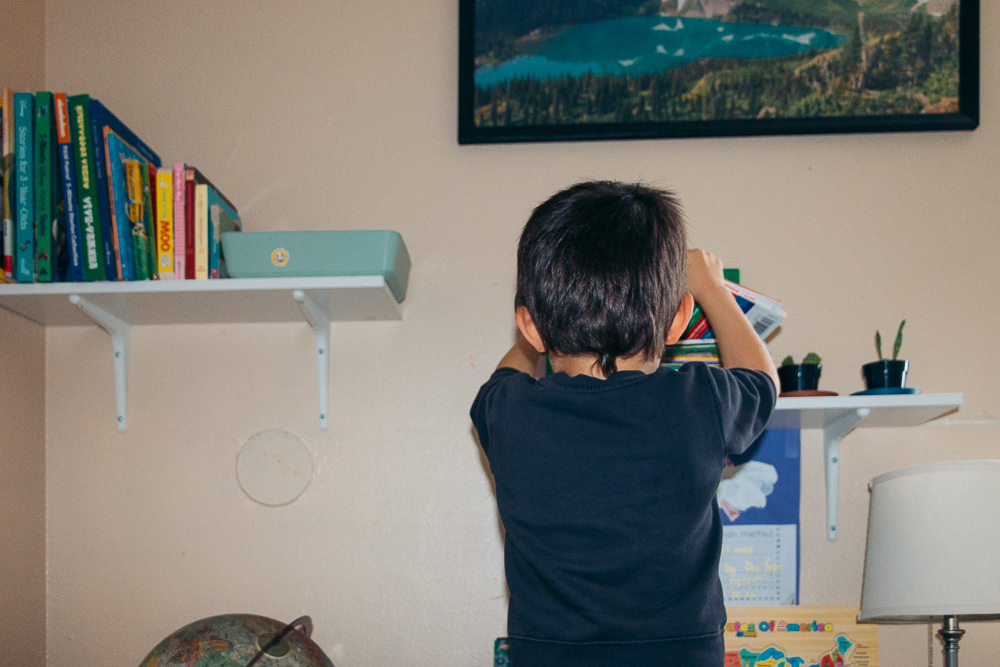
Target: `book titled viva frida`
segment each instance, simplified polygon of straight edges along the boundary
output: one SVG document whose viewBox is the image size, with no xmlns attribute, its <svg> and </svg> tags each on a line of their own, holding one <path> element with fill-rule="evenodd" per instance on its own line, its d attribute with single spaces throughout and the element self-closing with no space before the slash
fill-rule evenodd
<svg viewBox="0 0 1000 667">
<path fill-rule="evenodd" d="M 67 98 L 69 109 L 71 134 L 76 171 L 76 180 L 79 209 L 82 227 L 83 255 L 86 280 L 91 281 L 106 279 L 104 243 L 100 215 L 98 196 L 99 192 L 96 176 L 98 169 L 95 159 L 89 107 L 89 95 L 74 95 Z"/>
</svg>

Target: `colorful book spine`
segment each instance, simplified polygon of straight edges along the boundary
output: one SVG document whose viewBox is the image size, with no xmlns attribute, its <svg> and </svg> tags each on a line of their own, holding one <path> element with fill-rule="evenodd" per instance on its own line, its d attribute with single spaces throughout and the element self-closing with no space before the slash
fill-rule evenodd
<svg viewBox="0 0 1000 667">
<path fill-rule="evenodd" d="M 130 211 L 128 207 L 130 203 L 137 203 L 141 206 L 141 198 L 137 202 L 129 202 L 128 181 L 126 171 L 126 163 L 130 160 L 138 161 L 144 166 L 146 160 L 108 126 L 104 128 L 106 157 L 109 185 L 109 196 L 111 207 L 112 226 L 117 244 L 117 252 L 121 262 L 122 280 L 137 280 L 137 268 L 136 235 L 140 236 L 139 245 L 145 249 L 145 255 L 148 259 L 148 242 L 143 219 L 135 217 L 135 210 Z M 146 240 L 146 245 L 142 246 L 142 239 Z"/>
<path fill-rule="evenodd" d="M 14 238 L 15 234 L 14 219 L 16 189 L 14 183 L 15 166 L 14 157 L 14 146 L 15 126 L 13 97 L 14 93 L 9 87 L 3 87 L 0 102 L 0 113 L 2 113 L 2 128 L 0 132 L 2 136 L 3 201 L 3 221 L 2 226 L 3 248 L 3 265 L 2 269 L 5 280 L 9 281 L 13 280 L 14 264 Z"/>
<path fill-rule="evenodd" d="M 156 211 L 157 215 L 156 230 L 156 248 L 158 272 L 161 280 L 169 280 L 174 278 L 174 248 L 173 225 L 173 174 L 171 168 L 159 168 L 156 173 Z"/>
<path fill-rule="evenodd" d="M 35 106 L 36 214 L 35 237 L 35 275 L 38 282 L 51 282 L 53 278 L 53 231 L 56 225 L 56 190 L 53 130 L 53 96 L 51 92 L 43 91 L 35 94 Z"/>
<path fill-rule="evenodd" d="M 729 291 L 736 297 L 740 297 L 752 303 L 760 305 L 771 310 L 781 310 L 782 303 L 759 292 L 734 283 L 724 279 L 724 284 Z"/>
<path fill-rule="evenodd" d="M 54 96 L 55 102 L 56 133 L 57 137 L 60 179 L 67 252 L 67 279 L 71 281 L 85 281 L 83 261 L 83 243 L 81 237 L 81 224 L 79 216 L 75 177 L 75 169 L 66 94 L 58 93 Z"/>
<path fill-rule="evenodd" d="M 724 280 L 724 285 L 733 296 L 738 305 L 761 339 L 766 339 L 785 320 L 786 314 L 781 308 L 781 302 L 773 299 L 756 291 L 737 284 L 728 280 Z M 714 340 L 714 335 L 710 323 L 699 306 L 696 305 L 686 331 L 682 335 L 681 340 Z"/>
<path fill-rule="evenodd" d="M 83 232 L 85 277 L 87 281 L 105 280 L 108 276 L 105 265 L 105 253 L 97 183 L 97 165 L 94 152 L 94 144 L 91 128 L 89 105 L 89 95 L 75 95 L 67 98 L 70 114 L 79 203 Z M 116 277 L 120 278 L 120 274 L 116 271 Z"/>
<path fill-rule="evenodd" d="M 235 207 L 226 197 L 210 184 L 208 190 L 209 226 L 209 278 L 215 278 L 228 277 L 221 255 L 221 233 L 241 231 L 241 221 Z"/>
<path fill-rule="evenodd" d="M 149 239 L 145 223 L 147 211 L 144 193 L 144 184 L 142 175 L 146 170 L 145 163 L 135 159 L 126 159 L 125 164 L 126 192 L 127 202 L 126 211 L 132 236 L 133 254 L 136 276 L 136 280 L 150 280 L 149 254 Z"/>
<path fill-rule="evenodd" d="M 90 123 L 93 140 L 94 161 L 95 165 L 106 165 L 104 141 L 104 128 L 109 127 L 127 142 L 148 161 L 157 167 L 161 165 L 160 157 L 128 127 L 121 121 L 97 99 L 89 98 Z M 110 218 L 111 214 L 106 170 L 101 168 L 94 171 L 97 188 L 97 199 L 99 208 L 107 279 L 114 280 L 117 276 L 116 259 L 114 253 L 114 246 L 110 226 Z"/>
<path fill-rule="evenodd" d="M 699 319 L 684 337 L 685 341 L 689 339 L 693 340 L 713 337 L 713 333 L 710 328 L 708 322 L 703 313 Z"/>
<path fill-rule="evenodd" d="M 181 280 L 186 279 L 186 222 L 185 217 L 186 209 L 185 192 L 186 194 L 185 183 L 186 165 L 182 162 L 175 162 L 173 168 L 173 200 L 174 264 L 174 279 Z"/>
<path fill-rule="evenodd" d="M 187 165 L 185 169 L 185 180 L 184 184 L 185 190 L 185 279 L 195 279 L 195 233 L 194 229 L 196 169 Z"/>
<path fill-rule="evenodd" d="M 149 240 L 149 262 L 151 279 L 160 280 L 156 244 L 157 235 L 156 231 L 157 211 L 157 204 L 155 196 L 157 167 L 147 162 L 143 174 L 145 216 L 144 222 Z"/>
<path fill-rule="evenodd" d="M 34 96 L 30 93 L 14 93 L 15 126 L 16 202 L 15 220 L 16 224 L 15 241 L 15 277 L 18 282 L 34 282 L 35 186 L 34 161 Z"/>
<path fill-rule="evenodd" d="M 194 235 L 195 279 L 203 280 L 209 278 L 209 251 L 208 208 L 208 185 L 203 183 L 196 183 L 195 188 Z"/>
</svg>

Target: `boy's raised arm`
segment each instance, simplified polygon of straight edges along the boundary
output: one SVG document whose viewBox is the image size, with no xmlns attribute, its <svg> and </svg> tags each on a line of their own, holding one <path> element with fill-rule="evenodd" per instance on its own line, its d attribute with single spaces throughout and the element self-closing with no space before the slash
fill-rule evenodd
<svg viewBox="0 0 1000 667">
<path fill-rule="evenodd" d="M 517 341 L 501 360 L 496 368 L 509 367 L 528 374 L 534 374 L 540 355 L 540 353 L 518 332 Z"/>
<path fill-rule="evenodd" d="M 780 386 L 776 368 L 770 355 L 730 292 L 723 284 L 722 262 L 712 254 L 702 250 L 694 249 L 688 253 L 688 290 L 703 310 L 713 329 L 719 349 L 722 365 L 727 368 L 745 368 L 763 371 L 771 377 L 776 387 Z"/>
</svg>

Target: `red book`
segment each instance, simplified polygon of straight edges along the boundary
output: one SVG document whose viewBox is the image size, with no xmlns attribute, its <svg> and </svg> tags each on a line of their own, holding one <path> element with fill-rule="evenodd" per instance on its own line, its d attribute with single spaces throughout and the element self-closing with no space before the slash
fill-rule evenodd
<svg viewBox="0 0 1000 667">
<path fill-rule="evenodd" d="M 703 316 L 689 332 L 687 338 L 688 340 L 695 339 L 700 339 L 706 332 L 709 326 L 707 319 Z"/>
<path fill-rule="evenodd" d="M 195 177 L 196 169 L 192 167 L 185 167 L 185 198 L 184 202 L 185 212 L 185 279 L 195 279 L 195 234 L 194 227 L 195 197 Z"/>
</svg>

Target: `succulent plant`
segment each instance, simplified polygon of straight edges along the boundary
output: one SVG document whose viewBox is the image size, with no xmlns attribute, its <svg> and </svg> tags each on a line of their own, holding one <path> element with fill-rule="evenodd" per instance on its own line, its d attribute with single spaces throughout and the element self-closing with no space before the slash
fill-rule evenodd
<svg viewBox="0 0 1000 667">
<path fill-rule="evenodd" d="M 802 360 L 801 364 L 817 365 L 821 365 L 821 358 L 814 352 L 810 352 Z M 792 355 L 788 355 L 782 360 L 781 365 L 782 367 L 796 364 Z"/>
<path fill-rule="evenodd" d="M 899 352 L 901 348 L 903 336 L 903 328 L 906 322 L 905 318 L 900 323 L 893 346 L 893 352 L 892 359 L 893 361 L 897 360 Z M 881 347 L 881 336 L 879 331 L 877 329 L 875 336 L 875 342 L 879 361 L 884 360 Z"/>
</svg>

